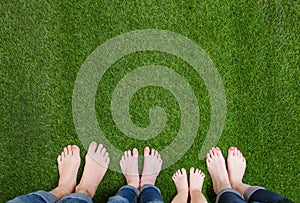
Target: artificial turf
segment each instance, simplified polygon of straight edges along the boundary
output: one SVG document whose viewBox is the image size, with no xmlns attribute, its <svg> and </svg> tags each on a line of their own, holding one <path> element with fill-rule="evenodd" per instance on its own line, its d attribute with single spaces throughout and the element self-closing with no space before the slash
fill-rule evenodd
<svg viewBox="0 0 300 203">
<path fill-rule="evenodd" d="M 300 201 L 299 194 L 299 159 L 299 1 L 293 1 L 155 1 L 151 0 L 143 1 L 56 1 L 11 1 L 3 0 L 0 4 L 1 17 L 0 24 L 0 50 L 1 55 L 0 80 L 0 202 L 4 202 L 17 196 L 41 189 L 49 190 L 56 186 L 58 177 L 56 159 L 63 147 L 69 144 L 76 144 L 80 146 L 83 159 L 86 151 L 76 132 L 72 115 L 72 95 L 77 74 L 87 57 L 100 45 L 115 36 L 134 30 L 151 29 L 169 30 L 187 37 L 199 45 L 209 56 L 218 70 L 225 88 L 227 103 L 227 114 L 224 130 L 218 144 L 226 156 L 228 146 L 238 146 L 246 157 L 248 166 L 244 180 L 249 184 L 262 186 L 279 193 L 296 202 Z M 137 126 L 146 127 L 149 123 L 148 113 L 151 107 L 158 105 L 164 108 L 168 116 L 167 124 L 159 136 L 150 140 L 140 141 L 128 138 L 117 129 L 111 116 L 110 107 L 111 94 L 119 80 L 134 68 L 152 64 L 163 65 L 173 69 L 189 82 L 199 102 L 201 117 L 197 138 L 186 154 L 176 163 L 162 171 L 157 181 L 157 186 L 161 188 L 164 201 L 169 203 L 176 191 L 170 176 L 179 168 L 195 166 L 203 170 L 207 176 L 202 191 L 211 203 L 215 198 L 204 160 L 198 160 L 199 151 L 208 130 L 210 121 L 210 102 L 206 87 L 201 78 L 194 72 L 193 68 L 180 59 L 169 54 L 152 51 L 146 51 L 131 54 L 114 63 L 99 83 L 96 99 L 96 108 L 99 125 L 112 144 L 121 150 L 136 147 L 141 151 L 147 145 L 161 150 L 173 140 L 180 125 L 180 109 L 175 97 L 166 90 L 159 87 L 149 87 L 142 89 L 135 94 L 130 103 L 130 111 L 132 119 Z M 123 176 L 109 169 L 94 198 L 95 202 L 104 202 L 125 183 Z"/>
</svg>

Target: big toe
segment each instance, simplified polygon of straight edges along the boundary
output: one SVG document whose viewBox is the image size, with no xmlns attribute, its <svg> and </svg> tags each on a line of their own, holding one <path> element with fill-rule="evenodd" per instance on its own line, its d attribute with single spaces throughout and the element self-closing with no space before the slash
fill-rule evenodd
<svg viewBox="0 0 300 203">
<path fill-rule="evenodd" d="M 97 149 L 97 145 L 99 145 L 95 142 L 91 142 L 89 145 L 88 152 L 94 154 L 95 153 Z"/>
<path fill-rule="evenodd" d="M 150 154 L 150 148 L 149 147 L 145 147 L 144 150 L 144 156 L 149 156 Z"/>
<path fill-rule="evenodd" d="M 71 147 L 73 155 L 79 155 L 80 153 L 80 148 L 76 145 L 72 145 Z"/>
<path fill-rule="evenodd" d="M 134 157 L 138 156 L 138 149 L 136 148 L 135 147 L 132 151 L 132 153 Z"/>
</svg>

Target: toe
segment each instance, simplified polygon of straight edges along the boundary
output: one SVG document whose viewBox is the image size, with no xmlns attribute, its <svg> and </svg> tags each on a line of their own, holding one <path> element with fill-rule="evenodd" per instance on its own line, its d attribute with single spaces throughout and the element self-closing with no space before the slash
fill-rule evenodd
<svg viewBox="0 0 300 203">
<path fill-rule="evenodd" d="M 97 149 L 97 145 L 99 145 L 95 142 L 91 142 L 89 145 L 88 153 L 89 151 L 89 153 L 93 153 L 94 154 L 95 153 Z"/>
<path fill-rule="evenodd" d="M 72 149 L 71 145 L 68 145 L 67 148 L 67 155 L 72 155 Z"/>
<path fill-rule="evenodd" d="M 76 155 L 80 153 L 80 149 L 77 145 L 73 145 L 71 146 L 72 154 L 75 155 Z"/>
<path fill-rule="evenodd" d="M 228 150 L 228 156 L 233 156 L 234 151 L 234 147 L 230 147 Z"/>
<path fill-rule="evenodd" d="M 57 159 L 57 162 L 61 162 L 62 160 L 62 158 L 60 154 Z"/>
<path fill-rule="evenodd" d="M 149 156 L 150 154 L 150 148 L 149 147 L 145 147 L 144 152 L 144 156 Z"/>
<path fill-rule="evenodd" d="M 135 147 L 132 151 L 133 156 L 138 156 L 138 149 L 136 148 Z"/>
</svg>

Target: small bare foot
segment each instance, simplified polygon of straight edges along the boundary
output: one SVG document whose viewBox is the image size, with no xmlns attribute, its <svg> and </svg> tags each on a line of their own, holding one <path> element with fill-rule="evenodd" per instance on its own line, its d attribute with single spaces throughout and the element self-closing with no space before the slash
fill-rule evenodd
<svg viewBox="0 0 300 203">
<path fill-rule="evenodd" d="M 213 187 L 216 194 L 220 194 L 218 193 L 223 189 L 227 188 L 231 188 L 230 181 L 229 183 L 229 178 L 227 172 L 224 158 L 221 151 L 218 147 L 213 147 L 207 154 L 206 159 L 207 167 L 213 182 Z"/>
<path fill-rule="evenodd" d="M 236 190 L 243 194 L 244 192 L 250 185 L 244 184 L 242 182 L 243 177 L 245 173 L 246 167 L 246 160 L 241 152 L 235 147 L 230 147 L 228 151 L 227 165 L 228 169 L 228 173 L 231 186 Z"/>
<path fill-rule="evenodd" d="M 189 187 L 190 189 L 191 203 L 201 203 L 199 202 L 203 203 L 207 202 L 206 198 L 205 197 L 202 193 L 202 188 L 205 176 L 205 174 L 200 170 L 193 167 L 191 167 L 190 170 L 190 183 L 189 181 L 190 186 Z"/>
<path fill-rule="evenodd" d="M 57 158 L 59 175 L 60 176 L 57 188 L 49 192 L 53 194 L 58 198 L 56 199 L 60 199 L 64 196 L 73 192 L 75 188 L 76 184 L 78 169 L 80 165 L 80 150 L 78 146 L 74 145 L 68 145 Z"/>
<path fill-rule="evenodd" d="M 201 170 L 197 169 L 194 169 L 193 167 L 191 168 L 190 169 L 190 192 L 192 193 L 194 191 L 198 191 L 202 192 L 202 188 L 205 176 L 205 175 Z"/>
<path fill-rule="evenodd" d="M 129 150 L 124 152 L 124 154 L 121 159 L 120 161 L 120 165 L 122 172 L 126 179 L 128 185 L 130 185 L 134 187 L 139 188 L 140 182 L 139 174 L 138 169 L 138 151 L 135 147 L 132 151 L 132 152 Z"/>
<path fill-rule="evenodd" d="M 162 165 L 162 160 L 160 155 L 157 150 L 153 149 L 150 151 L 149 147 L 146 147 L 144 150 L 144 162 L 142 175 L 141 180 L 141 187 L 146 184 L 150 184 L 154 185 L 156 181 L 156 179 L 160 172 Z"/>
<path fill-rule="evenodd" d="M 91 142 L 93 143 L 90 143 L 88 151 L 85 158 L 85 165 L 83 173 L 81 180 L 79 184 L 76 188 L 76 192 L 80 193 L 84 193 L 92 198 L 94 195 L 99 185 L 107 170 L 110 160 L 108 153 L 101 143 L 98 145 L 96 142 Z"/>
<path fill-rule="evenodd" d="M 183 168 L 178 170 L 173 174 L 172 179 L 176 187 L 177 193 L 177 194 L 172 201 L 172 203 L 182 203 L 187 202 L 188 198 L 188 184 L 186 170 Z"/>
</svg>

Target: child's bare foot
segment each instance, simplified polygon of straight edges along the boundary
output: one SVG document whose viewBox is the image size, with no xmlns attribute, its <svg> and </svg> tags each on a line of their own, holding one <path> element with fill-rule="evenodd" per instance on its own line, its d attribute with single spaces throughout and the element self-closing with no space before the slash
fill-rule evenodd
<svg viewBox="0 0 300 203">
<path fill-rule="evenodd" d="M 177 193 L 177 194 L 172 201 L 172 203 L 182 203 L 187 202 L 188 198 L 188 184 L 186 171 L 183 167 L 180 171 L 180 169 L 175 172 L 172 177 L 172 181 L 173 180 L 176 187 Z"/>
<path fill-rule="evenodd" d="M 202 192 L 202 188 L 205 176 L 203 172 L 201 170 L 197 169 L 194 169 L 193 167 L 191 168 L 190 169 L 190 193 L 192 193 L 194 191 L 198 191 Z"/>
<path fill-rule="evenodd" d="M 228 151 L 227 165 L 228 169 L 228 173 L 231 186 L 236 190 L 243 194 L 244 192 L 250 185 L 249 185 L 242 183 L 242 180 L 245 173 L 246 167 L 246 160 L 241 152 L 235 147 L 230 147 Z"/>
<path fill-rule="evenodd" d="M 132 151 L 132 152 L 129 150 L 124 152 L 124 154 L 121 159 L 120 162 L 120 166 L 124 176 L 125 176 L 127 183 L 127 184 L 137 188 L 139 188 L 140 182 L 139 174 L 138 169 L 138 151 L 135 147 Z"/>
<path fill-rule="evenodd" d="M 81 180 L 79 184 L 76 188 L 76 192 L 80 193 L 84 193 L 92 198 L 94 195 L 99 185 L 107 170 L 110 160 L 108 153 L 102 144 L 98 144 L 95 142 L 91 142 L 93 143 L 90 143 L 88 151 L 86 155 L 85 161 L 85 165 L 83 173 Z"/>
<path fill-rule="evenodd" d="M 141 187 L 146 184 L 150 184 L 154 185 L 156 181 L 156 179 L 160 172 L 162 165 L 162 160 L 160 155 L 157 150 L 153 149 L 150 151 L 149 147 L 146 147 L 144 150 L 144 162 L 142 175 L 141 180 Z"/>
<path fill-rule="evenodd" d="M 231 186 L 229 180 L 229 179 L 226 168 L 225 161 L 220 149 L 217 147 L 213 147 L 207 154 L 206 159 L 207 167 L 213 182 L 213 187 L 216 194 L 220 194 L 218 193 L 223 189 L 227 188 L 231 188 Z"/>
<path fill-rule="evenodd" d="M 203 172 L 200 170 L 193 167 L 191 167 L 190 170 L 190 179 L 189 177 L 190 183 L 189 181 L 190 187 L 189 185 L 191 199 L 191 203 L 194 203 L 199 202 L 203 203 L 207 202 L 206 199 L 202 193 L 202 188 L 205 176 Z"/>
<path fill-rule="evenodd" d="M 57 188 L 49 192 L 53 194 L 58 198 L 56 199 L 60 199 L 64 196 L 73 192 L 75 188 L 76 184 L 77 176 L 78 169 L 80 165 L 80 150 L 78 146 L 74 145 L 68 145 L 57 158 L 59 175 L 60 176 Z"/>
</svg>

